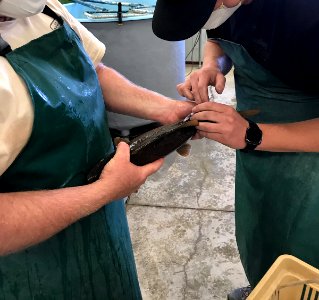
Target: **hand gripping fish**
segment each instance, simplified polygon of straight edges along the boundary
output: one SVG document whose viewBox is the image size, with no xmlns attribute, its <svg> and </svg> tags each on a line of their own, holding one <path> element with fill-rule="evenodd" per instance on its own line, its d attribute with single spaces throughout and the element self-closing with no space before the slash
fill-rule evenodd
<svg viewBox="0 0 319 300">
<path fill-rule="evenodd" d="M 191 114 L 183 120 L 172 124 L 164 125 L 158 127 L 140 135 L 130 141 L 118 138 L 118 142 L 122 140 L 128 143 L 130 147 L 130 161 L 137 166 L 142 166 L 149 163 L 166 156 L 176 150 L 181 156 L 187 156 L 190 151 L 190 146 L 186 143 L 197 131 L 196 127 L 199 123 L 198 120 L 190 120 Z M 115 155 L 115 151 L 112 152 L 104 158 L 100 160 L 87 176 L 88 183 L 92 183 L 98 179 L 104 167 Z M 239 112 L 244 118 L 258 113 L 258 110 L 247 110 Z"/>
</svg>

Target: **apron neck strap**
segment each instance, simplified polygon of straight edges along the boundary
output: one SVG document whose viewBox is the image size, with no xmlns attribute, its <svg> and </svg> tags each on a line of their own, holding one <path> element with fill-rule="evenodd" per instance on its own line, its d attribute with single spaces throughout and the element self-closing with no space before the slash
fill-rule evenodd
<svg viewBox="0 0 319 300">
<path fill-rule="evenodd" d="M 46 5 L 42 13 L 52 18 L 54 23 L 55 19 L 61 26 L 63 23 L 63 19 L 59 16 L 52 10 Z M 12 51 L 11 47 L 10 46 L 7 42 L 3 40 L 1 36 L 0 37 L 0 56 L 4 56 Z"/>
<path fill-rule="evenodd" d="M 57 20 L 61 26 L 63 23 L 63 19 L 59 16 L 52 10 L 46 5 L 42 13 L 50 17 L 54 20 Z"/>
</svg>

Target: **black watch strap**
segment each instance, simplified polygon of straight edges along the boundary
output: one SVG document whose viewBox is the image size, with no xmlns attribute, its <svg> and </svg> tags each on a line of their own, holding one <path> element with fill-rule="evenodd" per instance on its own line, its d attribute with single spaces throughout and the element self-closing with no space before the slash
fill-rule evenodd
<svg viewBox="0 0 319 300">
<path fill-rule="evenodd" d="M 246 140 L 246 147 L 241 150 L 245 152 L 249 151 L 253 151 L 257 146 L 261 144 L 262 140 L 262 132 L 258 125 L 252 121 L 247 119 L 248 123 L 249 121 L 249 126 L 246 131 L 245 142 Z"/>
</svg>

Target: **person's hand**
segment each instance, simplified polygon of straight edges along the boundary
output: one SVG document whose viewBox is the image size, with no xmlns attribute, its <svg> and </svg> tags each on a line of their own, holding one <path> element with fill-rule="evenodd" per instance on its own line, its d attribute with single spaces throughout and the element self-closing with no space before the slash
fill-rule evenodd
<svg viewBox="0 0 319 300">
<path fill-rule="evenodd" d="M 109 197 L 113 199 L 117 199 L 125 197 L 138 190 L 141 185 L 146 181 L 147 177 L 159 170 L 163 163 L 165 159 L 160 159 L 152 163 L 148 164 L 144 166 L 136 166 L 130 162 L 130 152 L 129 145 L 124 142 L 120 142 L 117 147 L 116 153 L 113 159 L 108 162 L 104 168 L 98 181 L 100 181 L 100 184 L 105 184 L 105 189 Z"/>
<path fill-rule="evenodd" d="M 215 102 L 206 102 L 198 105 L 193 108 L 194 115 L 191 117 L 199 121 L 199 126 L 196 127 L 198 131 L 193 139 L 205 137 L 209 139 L 214 140 L 227 146 L 236 149 L 243 149 L 246 145 L 245 138 L 246 130 L 248 127 L 248 121 L 241 116 L 235 109 L 227 105 Z"/>
<path fill-rule="evenodd" d="M 165 124 L 170 124 L 182 120 L 188 115 L 192 112 L 192 108 L 196 105 L 196 103 L 192 101 L 182 100 L 172 100 L 166 103 L 168 103 L 168 104 L 162 107 L 161 118 L 160 123 Z"/>
<path fill-rule="evenodd" d="M 198 104 L 204 102 L 209 102 L 208 90 L 208 86 L 210 85 L 214 86 L 217 93 L 221 94 L 224 90 L 226 81 L 225 77 L 221 72 L 217 66 L 208 65 L 200 69 L 193 72 L 186 78 L 185 82 L 177 85 L 177 90 L 180 95 L 194 101 Z"/>
</svg>

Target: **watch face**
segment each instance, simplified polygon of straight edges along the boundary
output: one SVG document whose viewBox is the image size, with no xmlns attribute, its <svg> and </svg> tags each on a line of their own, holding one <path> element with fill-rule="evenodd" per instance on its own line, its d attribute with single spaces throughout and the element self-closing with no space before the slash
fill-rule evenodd
<svg viewBox="0 0 319 300">
<path fill-rule="evenodd" d="M 249 127 L 246 132 L 246 143 L 251 145 L 255 145 L 256 146 L 260 144 L 262 140 L 262 132 L 256 124 L 250 121 L 249 122 Z"/>
</svg>

